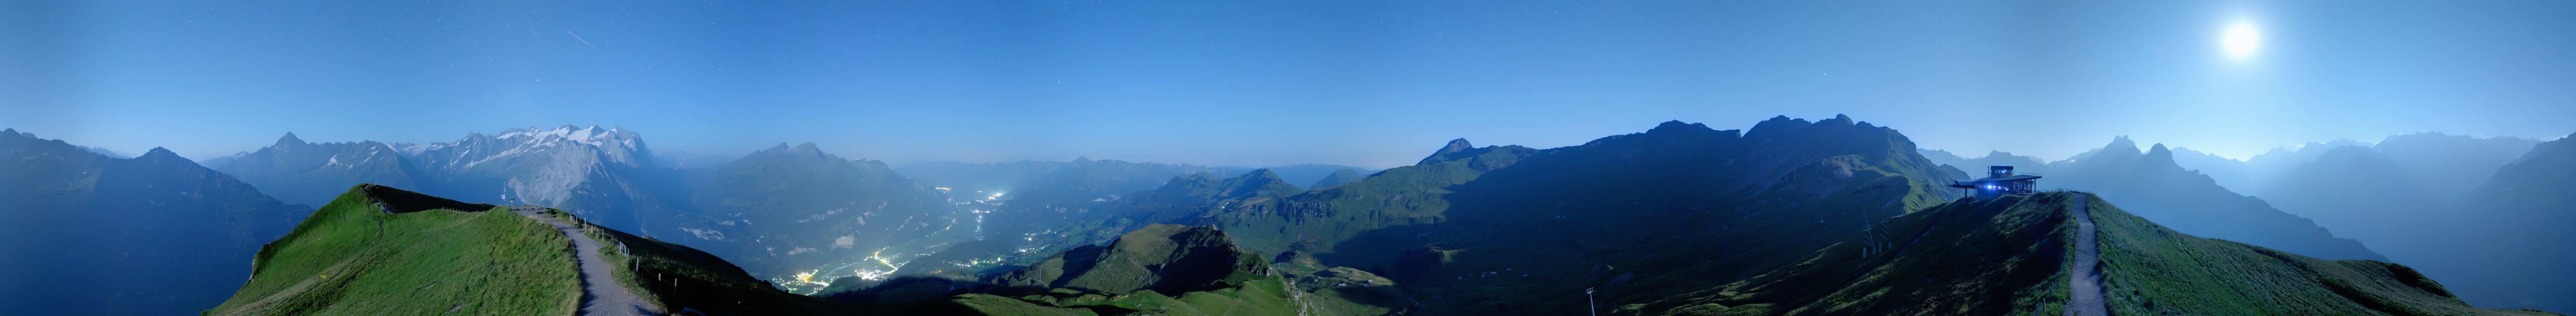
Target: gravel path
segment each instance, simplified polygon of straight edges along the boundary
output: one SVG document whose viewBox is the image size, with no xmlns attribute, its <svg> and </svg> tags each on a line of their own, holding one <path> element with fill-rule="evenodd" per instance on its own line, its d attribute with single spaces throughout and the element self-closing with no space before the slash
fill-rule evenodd
<svg viewBox="0 0 2576 316">
<path fill-rule="evenodd" d="M 602 244 L 583 233 L 579 228 L 540 214 L 542 208 L 531 206 L 512 206 L 511 210 L 515 213 L 537 219 L 553 226 L 573 241 L 577 252 L 576 258 L 582 280 L 583 298 L 578 315 L 604 315 L 627 316 L 663 315 L 654 304 L 646 302 L 616 281 L 612 273 L 614 268 L 599 255 Z"/>
<path fill-rule="evenodd" d="M 2108 313 L 2103 291 L 2100 287 L 2101 276 L 2097 269 L 2099 265 L 2099 250 L 2097 244 L 2097 228 L 2087 209 L 2090 198 L 2089 194 L 2076 193 L 2078 198 L 2071 206 L 2073 218 L 2078 219 L 2076 248 L 2077 254 L 2072 277 L 2069 281 L 2072 297 L 2066 314 L 2076 316 L 2107 316 Z"/>
</svg>

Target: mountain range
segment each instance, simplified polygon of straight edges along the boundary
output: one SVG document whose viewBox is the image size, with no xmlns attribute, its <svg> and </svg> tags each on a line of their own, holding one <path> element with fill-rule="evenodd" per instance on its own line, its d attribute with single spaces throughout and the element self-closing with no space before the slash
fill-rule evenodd
<svg viewBox="0 0 2576 316">
<path fill-rule="evenodd" d="M 609 226 L 648 232 L 671 229 L 661 221 L 684 211 L 685 190 L 677 187 L 681 174 L 652 161 L 653 156 L 638 133 L 620 128 L 576 127 L 567 125 L 550 129 L 516 128 L 494 135 L 471 133 L 453 142 L 410 144 L 372 142 L 308 143 L 289 133 L 269 148 L 209 160 L 207 165 L 300 204 L 321 205 L 349 186 L 368 183 L 406 187 L 441 196 L 467 197 L 471 201 L 519 203 L 555 207 L 586 215 Z"/>
<path fill-rule="evenodd" d="M 2242 161 L 2181 149 L 2168 150 L 2175 164 L 2224 186 L 2228 194 L 2220 194 L 2204 185 L 2179 185 L 2193 181 L 2165 184 L 2167 192 L 2193 186 L 2206 193 L 2199 198 L 2129 199 L 2131 211 L 2188 233 L 2255 244 L 2317 257 L 2373 259 L 2408 264 L 2435 278 L 2456 281 L 2447 287 L 2467 301 L 2481 306 L 2562 310 L 2576 307 L 2576 288 L 2558 286 L 2543 275 L 2556 274 L 2555 263 L 2576 262 L 2547 250 L 2507 246 L 2568 236 L 2540 236 L 2534 226 L 2565 222 L 2558 217 L 2505 215 L 2504 209 L 2550 209 L 2530 202 L 2538 198 L 2493 192 L 2548 190 L 2570 173 L 2530 163 L 2549 161 L 2548 142 L 2512 137 L 2482 137 L 2421 133 L 2392 136 L 2374 144 L 2345 140 L 2282 148 Z M 2130 174 L 2086 184 L 2087 173 L 2068 168 L 2124 156 L 2133 146 L 2122 137 L 2110 145 L 2061 161 L 2040 164 L 2038 159 L 1997 152 L 1977 159 L 1963 159 L 1937 151 L 1927 151 L 1925 156 L 1957 165 L 2018 165 L 2020 170 L 2045 173 L 2042 186 L 2096 190 L 2108 198 L 2122 198 L 2120 190 L 2109 186 L 2151 188 L 2159 177 Z M 2237 205 L 2265 204 L 2329 230 L 2334 237 L 2350 238 L 2368 246 L 2369 256 L 2340 255 L 2316 245 L 2341 245 L 2341 241 L 2309 237 L 2286 240 L 2274 235 L 2308 230 L 2246 226 L 2263 220 L 2211 217 L 2199 221 L 2176 217 L 2156 204 L 2201 203 L 2230 200 L 2227 196 L 2246 191 L 2258 192 Z M 2182 208 L 2211 214 L 2223 207 Z M 2280 219 L 2271 212 L 2236 212 Z"/>
<path fill-rule="evenodd" d="M 239 291 L 214 314 L 367 314 L 424 307 L 389 293 L 438 287 L 435 275 L 528 286 L 508 296 L 582 299 L 593 282 L 547 270 L 575 263 L 528 245 L 580 244 L 578 234 L 547 236 L 541 223 L 568 222 L 621 252 L 599 254 L 630 263 L 613 276 L 649 305 L 672 313 L 822 315 L 880 313 L 1024 315 L 1204 314 L 1238 310 L 1301 314 L 1581 314 L 1588 310 L 1622 315 L 2055 314 L 2072 307 L 2075 217 L 2102 222 L 2104 307 L 2126 314 L 2518 314 L 2478 306 L 2559 309 L 2567 278 L 2542 269 L 2576 254 L 2496 247 L 2570 238 L 2549 229 L 2571 157 L 2562 139 L 2515 152 L 2510 142 L 2466 137 L 2478 146 L 2386 144 L 2318 151 L 2275 183 L 2311 182 L 2308 170 L 2368 170 L 2407 175 L 2475 169 L 2496 152 L 2519 154 L 2451 203 L 2417 202 L 2458 216 L 2408 216 L 2417 232 L 2488 232 L 2407 239 L 2409 251 L 2455 243 L 2448 261 L 2415 260 L 2283 211 L 2194 165 L 2275 171 L 2161 144 L 2144 149 L 2125 139 L 2056 163 L 1998 152 L 1974 159 L 1918 148 L 1897 130 L 1839 116 L 1815 121 L 1778 117 L 1735 131 L 1675 121 L 1574 146 L 1542 149 L 1450 141 L 1413 165 L 1381 170 L 1342 166 L 1216 167 L 1103 160 L 893 164 L 831 155 L 811 144 L 780 145 L 741 155 L 653 154 L 631 130 L 594 128 L 517 129 L 435 144 L 309 143 L 288 135 L 270 147 L 194 164 L 160 149 L 129 160 L 27 135 L 12 177 L 13 193 L 44 209 L 119 208 L 162 201 L 141 194 L 100 199 L 45 187 L 49 181 L 80 185 L 78 170 L 147 170 L 155 177 L 199 180 L 99 181 L 119 188 L 176 181 L 202 184 L 206 210 L 142 209 L 146 212 L 233 214 L 186 232 L 195 244 L 111 245 L 115 250 L 187 246 L 189 251 L 235 251 L 254 273 L 249 286 L 193 282 L 95 288 L 134 292 L 160 286 L 216 293 L 155 310 L 198 310 L 222 300 L 218 289 Z M 2078 191 L 1975 201 L 1944 185 L 1986 165 L 2019 165 L 2049 188 Z M 470 291 L 410 297 L 488 314 L 550 314 L 575 309 L 538 300 L 491 298 Z M 190 258 L 116 255 L 42 260 L 41 272 L 122 259 L 152 265 L 188 264 Z M 74 215 L 12 210 L 12 222 L 80 222 Z M 10 253 L 77 252 L 91 248 L 64 243 L 24 243 Z M 2425 155 L 2406 148 L 2503 148 L 2473 155 Z M 29 227 L 22 237 L 78 235 L 71 227 Z M 147 296 L 62 290 L 65 298 Z M 2461 137 L 2408 136 L 2409 142 L 2450 144 Z M 56 275 L 19 274 L 13 280 L 74 282 Z M 289 244 L 337 244 L 282 255 Z M 520 203 L 547 211 L 489 212 Z M 405 210 L 366 213 L 366 204 Z M 497 263 L 485 272 L 451 269 Z M 124 160 L 155 167 L 117 167 Z"/>
<path fill-rule="evenodd" d="M 2039 159 L 1998 152 L 1975 159 L 1962 159 L 1945 152 L 1928 151 L 1923 154 L 1930 159 L 1962 169 L 1972 169 L 1982 174 L 1986 166 L 2015 166 L 2017 172 L 2045 175 L 2039 182 L 2041 187 L 2089 191 L 2107 198 L 2128 201 L 2126 209 L 2182 232 L 2258 245 L 2319 258 L 2387 260 L 2384 256 L 2369 249 L 2359 242 L 2343 238 L 2307 219 L 2277 210 L 2263 200 L 2238 194 L 2218 184 L 2210 176 L 2182 168 L 2176 161 L 2176 152 L 2159 143 L 2143 152 L 2127 137 L 2119 137 L 2102 147 L 2065 161 L 2038 163 Z"/>
<path fill-rule="evenodd" d="M 1585 240 L 1545 246 L 1520 239 L 1405 250 L 1406 277 L 1380 277 L 1369 269 L 1333 266 L 1302 251 L 1259 253 L 1217 227 L 1155 224 L 968 279 L 904 278 L 865 287 L 837 287 L 822 299 L 782 292 L 705 253 L 587 223 L 574 214 L 551 210 L 458 202 L 380 186 L 362 184 L 259 252 L 254 276 L 238 295 L 205 315 L 381 314 L 425 310 L 472 314 L 591 314 L 601 304 L 629 304 L 638 310 L 711 315 L 1405 315 L 1610 313 L 1614 315 L 2053 315 L 2084 309 L 2116 311 L 2121 314 L 2557 315 L 2539 311 L 2478 309 L 2453 298 L 2441 284 L 2405 266 L 2366 260 L 2322 260 L 2234 242 L 2192 237 L 2125 213 L 2108 201 L 2079 191 L 2010 195 L 1988 200 L 1960 199 L 1913 207 L 1853 231 L 1728 229 L 1689 220 L 1670 228 L 1777 241 L 1841 235 L 1801 254 L 1739 261 L 1726 253 L 1634 250 L 1710 247 L 1676 239 L 1641 245 L 1591 244 L 1611 251 L 1570 252 L 1526 249 L 1584 247 Z M 1499 226 L 1581 226 L 1585 220 L 1484 218 Z M 1600 261 L 1498 260 L 1499 256 L 1584 253 Z M 1734 218 L 1787 225 L 1804 217 L 1766 218 L 1757 215 Z M 1569 284 L 1581 286 L 1581 300 L 1548 290 Z M 1739 274 L 1727 262 L 1771 262 Z M 1550 237 L 1613 237 L 1591 230 Z M 1862 171 L 1837 166 L 1815 175 L 1838 179 L 1841 170 Z M 1626 139 L 1652 143 L 1671 134 Z M 1241 179 L 1275 179 L 1266 171 Z"/>
<path fill-rule="evenodd" d="M 234 177 L 199 165 L 168 150 L 155 148 L 137 157 L 121 158 L 100 154 L 90 149 L 9 129 L 0 131 L 0 241 L 0 281 L 0 310 L 37 315 L 165 315 L 190 313 L 222 301 L 242 280 L 259 245 L 284 234 L 313 209 L 273 199 Z"/>
</svg>

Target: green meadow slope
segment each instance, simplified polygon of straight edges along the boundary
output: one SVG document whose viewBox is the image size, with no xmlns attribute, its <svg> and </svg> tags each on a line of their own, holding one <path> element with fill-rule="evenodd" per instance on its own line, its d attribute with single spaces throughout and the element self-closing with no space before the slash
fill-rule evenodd
<svg viewBox="0 0 2576 316">
<path fill-rule="evenodd" d="M 571 240 L 565 234 L 538 220 L 492 205 L 460 202 L 372 184 L 356 186 L 307 219 L 289 234 L 265 246 L 255 258 L 252 279 L 223 304 L 203 313 L 207 315 L 573 315 L 584 297 Z M 550 208 L 543 215 L 584 227 L 584 236 L 608 245 L 600 251 L 607 262 L 620 263 L 614 273 L 621 285 L 668 311 L 688 311 L 712 315 L 837 315 L 863 312 L 853 307 L 780 291 L 712 255 L 686 247 L 603 228 Z"/>
<path fill-rule="evenodd" d="M 2088 194 L 2051 192 L 1981 201 L 1962 200 L 1899 216 L 1810 256 L 1798 264 L 1720 287 L 1604 309 L 1614 315 L 2062 315 L 2069 306 L 2068 280 L 2076 237 L 2070 205 L 2086 202 L 2097 227 L 2107 309 L 2118 315 L 2558 315 L 2539 311 L 2482 309 L 2463 303 L 2437 283 L 2404 266 L 2369 260 L 2322 260 L 2236 242 L 2187 236 L 2122 211 L 2108 202 Z"/>
<path fill-rule="evenodd" d="M 450 311 L 459 315 L 569 315 L 579 302 L 580 290 L 569 240 L 540 221 L 504 211 L 493 205 L 463 203 L 375 185 L 359 185 L 316 212 L 287 235 L 263 247 L 255 257 L 252 277 L 232 298 L 204 313 L 210 315 L 373 315 L 418 314 L 428 311 Z"/>
<path fill-rule="evenodd" d="M 2466 304 L 2441 284 L 2408 266 L 2369 260 L 2323 260 L 2237 242 L 2197 237 L 2179 233 L 2121 210 L 2103 199 L 2089 199 L 2092 216 L 2100 228 L 2105 294 L 2113 314 L 2136 315 L 2559 315 L 2542 311 L 2483 309 Z"/>
</svg>

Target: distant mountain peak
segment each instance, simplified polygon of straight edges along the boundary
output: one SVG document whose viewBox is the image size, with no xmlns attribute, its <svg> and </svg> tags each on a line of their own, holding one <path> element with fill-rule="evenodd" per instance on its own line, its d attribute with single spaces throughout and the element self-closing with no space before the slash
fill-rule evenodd
<svg viewBox="0 0 2576 316">
<path fill-rule="evenodd" d="M 283 147 L 284 146 L 309 144 L 303 140 L 302 140 L 293 133 L 292 132 L 288 132 L 278 140 L 273 146 Z"/>
<path fill-rule="evenodd" d="M 174 158 L 185 159 L 178 156 L 172 151 L 162 147 L 154 147 L 142 155 L 136 157 L 139 159 L 147 158 L 156 159 L 167 159 Z"/>
<path fill-rule="evenodd" d="M 1261 169 L 1257 169 L 1242 176 L 1240 178 L 1248 180 L 1247 183 L 1262 183 L 1275 182 L 1284 183 L 1280 176 L 1266 167 Z"/>
<path fill-rule="evenodd" d="M 2156 143 L 2143 156 L 2143 162 L 2157 165 L 2159 167 L 2164 167 L 2169 166 L 2174 169 L 2180 169 L 2178 162 L 2174 158 L 2174 152 L 2162 143 Z"/>
<path fill-rule="evenodd" d="M 2113 140 L 2103 148 L 2106 150 L 2122 150 L 2131 153 L 2135 153 L 2139 152 L 2138 147 L 2128 136 L 2122 135 L 2120 136 L 2115 136 Z"/>
<path fill-rule="evenodd" d="M 1450 153 L 1461 152 L 1470 149 L 1475 148 L 1466 138 L 1458 138 L 1448 142 L 1439 153 Z"/>
<path fill-rule="evenodd" d="M 1425 164 L 1429 164 L 1447 160 L 1449 156 L 1469 151 L 1476 148 L 1467 140 L 1463 138 L 1459 138 L 1448 142 L 1443 148 L 1420 161 L 1416 165 Z"/>
<path fill-rule="evenodd" d="M 1690 130 L 1710 130 L 1705 124 L 1699 123 L 1687 123 L 1676 120 L 1664 122 L 1646 132 L 1648 133 L 1671 132 Z"/>
<path fill-rule="evenodd" d="M 1837 114 L 1834 118 L 1817 121 L 1818 125 L 1840 125 L 1847 126 L 1872 127 L 1872 125 L 1865 122 L 1859 122 L 1852 118 L 1844 114 Z"/>
</svg>

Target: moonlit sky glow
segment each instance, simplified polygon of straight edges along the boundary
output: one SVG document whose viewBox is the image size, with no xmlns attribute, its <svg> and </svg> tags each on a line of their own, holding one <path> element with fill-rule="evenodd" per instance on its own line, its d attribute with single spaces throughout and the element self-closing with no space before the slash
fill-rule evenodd
<svg viewBox="0 0 2576 316">
<path fill-rule="evenodd" d="M 2250 22 L 2239 21 L 2227 27 L 2221 36 L 2221 42 L 2223 49 L 2228 56 L 2239 60 L 2252 58 L 2259 52 L 2263 40 L 2260 31 Z"/>
<path fill-rule="evenodd" d="M 1488 145 L 1568 146 L 1677 119 L 1739 129 L 1776 114 L 1817 120 L 1841 114 L 1902 130 L 1924 147 L 1979 154 L 1990 149 L 2061 159 L 2122 135 L 2243 158 L 2282 145 L 2419 132 L 2557 138 L 2576 129 L 2576 7 L 2576 1 L 1839 1 L 1835 2 L 1563 1 L 654 2 L 647 1 L 316 1 L 0 0 L 0 126 L 132 154 L 161 145 L 198 160 L 259 148 L 290 131 L 309 141 L 435 142 L 513 127 L 575 125 L 621 126 L 641 132 L 656 151 L 738 154 L 781 142 L 814 142 L 837 155 L 897 161 L 1114 159 L 1239 166 L 1327 163 L 1380 167 L 1409 164 L 1453 137 Z"/>
</svg>

